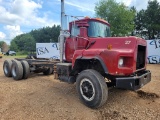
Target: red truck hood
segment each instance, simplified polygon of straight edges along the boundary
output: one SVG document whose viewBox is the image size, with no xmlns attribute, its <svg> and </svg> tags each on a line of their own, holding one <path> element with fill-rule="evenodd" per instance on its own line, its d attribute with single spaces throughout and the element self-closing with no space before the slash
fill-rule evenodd
<svg viewBox="0 0 160 120">
<path fill-rule="evenodd" d="M 147 45 L 146 41 L 140 38 L 136 37 L 109 37 L 107 38 L 90 38 L 91 41 L 95 41 L 96 42 L 92 45 L 91 46 L 89 49 L 107 49 L 108 47 L 109 45 L 113 51 L 114 50 L 123 51 L 134 50 L 137 45 L 137 44 L 145 46 Z"/>
<path fill-rule="evenodd" d="M 93 43 L 89 48 L 83 51 L 82 56 L 82 57 L 86 57 L 91 58 L 94 56 L 100 57 L 105 63 L 108 68 L 110 74 L 114 75 L 118 73 L 121 74 L 125 73 L 126 75 L 134 72 L 138 69 L 136 67 L 137 55 L 138 45 L 144 46 L 148 46 L 147 45 L 146 41 L 140 38 L 134 37 L 110 37 L 108 38 L 90 38 L 91 43 Z M 126 65 L 127 63 L 127 67 L 121 68 L 117 67 L 118 61 L 120 57 L 124 57 L 128 59 Z M 144 68 L 146 67 L 145 65 Z"/>
</svg>

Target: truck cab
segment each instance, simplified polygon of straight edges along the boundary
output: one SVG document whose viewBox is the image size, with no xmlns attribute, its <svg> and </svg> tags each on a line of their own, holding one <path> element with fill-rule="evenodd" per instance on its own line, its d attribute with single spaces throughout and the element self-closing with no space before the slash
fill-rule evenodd
<svg viewBox="0 0 160 120">
<path fill-rule="evenodd" d="M 71 62 L 72 62 L 73 55 L 75 51 L 76 50 L 89 49 L 90 46 L 92 42 L 94 42 L 97 38 L 101 38 L 110 37 L 110 26 L 107 22 L 103 21 L 98 20 L 100 19 L 94 19 L 86 18 L 78 21 L 72 22 L 69 25 L 69 30 L 71 35 L 70 37 L 66 39 L 65 46 L 65 55 L 66 61 Z"/>
<path fill-rule="evenodd" d="M 149 70 L 146 70 L 146 66 L 147 60 L 146 58 L 147 54 L 147 44 L 145 40 L 137 37 L 132 36 L 126 37 L 111 37 L 110 32 L 110 25 L 107 21 L 97 18 L 87 18 L 89 17 L 83 19 L 75 21 L 69 23 L 69 28 L 70 36 L 65 39 L 64 46 L 65 59 L 63 63 L 57 63 L 57 71 L 59 79 L 66 82 L 72 83 L 76 83 L 76 87 L 80 97 L 80 99 L 83 103 L 89 107 L 94 108 L 99 107 L 104 104 L 107 99 L 108 95 L 108 87 L 114 87 L 132 90 L 136 90 L 140 88 L 146 84 L 151 80 L 151 74 Z"/>
</svg>

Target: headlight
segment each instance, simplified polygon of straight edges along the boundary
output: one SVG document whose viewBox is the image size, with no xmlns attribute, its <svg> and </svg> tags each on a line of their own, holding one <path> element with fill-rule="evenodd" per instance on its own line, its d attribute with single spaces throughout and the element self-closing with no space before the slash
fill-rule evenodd
<svg viewBox="0 0 160 120">
<path fill-rule="evenodd" d="M 118 64 L 121 68 L 122 67 L 124 62 L 123 58 L 119 58 Z"/>
</svg>

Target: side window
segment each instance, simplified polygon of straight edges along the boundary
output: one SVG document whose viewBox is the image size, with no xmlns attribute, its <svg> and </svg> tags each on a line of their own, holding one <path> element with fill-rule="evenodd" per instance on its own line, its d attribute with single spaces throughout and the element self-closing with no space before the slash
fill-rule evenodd
<svg viewBox="0 0 160 120">
<path fill-rule="evenodd" d="M 80 30 L 79 27 L 76 27 L 78 26 L 73 24 L 71 30 L 71 36 L 74 37 L 80 34 Z"/>
</svg>

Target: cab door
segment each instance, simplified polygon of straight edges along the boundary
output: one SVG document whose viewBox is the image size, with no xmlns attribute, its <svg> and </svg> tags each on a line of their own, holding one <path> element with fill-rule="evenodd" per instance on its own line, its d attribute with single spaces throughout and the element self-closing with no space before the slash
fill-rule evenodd
<svg viewBox="0 0 160 120">
<path fill-rule="evenodd" d="M 66 38 L 65 45 L 65 57 L 67 62 L 72 62 L 73 55 L 75 51 L 76 49 L 77 51 L 77 44 L 78 36 L 80 33 L 80 31 L 79 26 L 78 28 L 76 24 L 75 24 L 71 26 L 71 34 L 69 38 Z"/>
</svg>

